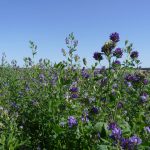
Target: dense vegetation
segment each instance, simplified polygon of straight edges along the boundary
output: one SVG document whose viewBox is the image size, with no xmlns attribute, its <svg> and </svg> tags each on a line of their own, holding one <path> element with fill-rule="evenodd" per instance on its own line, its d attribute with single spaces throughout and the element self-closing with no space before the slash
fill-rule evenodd
<svg viewBox="0 0 150 150">
<path fill-rule="evenodd" d="M 87 61 L 83 57 L 83 68 L 81 68 L 80 57 L 76 54 L 78 42 L 72 33 L 65 39 L 68 51 L 62 49 L 62 52 L 66 59 L 58 63 L 53 64 L 47 59 L 40 59 L 39 63 L 35 64 L 34 59 L 37 52 L 37 46 L 32 42 L 30 42 L 33 58 L 27 57 L 23 59 L 25 63 L 24 68 L 19 68 L 15 59 L 9 65 L 3 56 L 0 71 L 0 149 L 5 150 L 80 150 L 119 150 L 123 149 L 130 150 L 150 150 L 150 102 L 149 98 L 150 92 L 149 75 L 145 72 L 141 72 L 139 68 L 140 60 L 138 59 L 139 53 L 133 49 L 131 44 L 125 40 L 125 48 L 120 48 L 116 46 L 120 39 L 119 33 L 112 33 L 108 42 L 103 45 L 100 52 L 95 52 L 93 56 L 95 63 L 89 70 L 87 67 Z M 108 67 L 102 66 L 103 59 L 107 59 Z"/>
</svg>

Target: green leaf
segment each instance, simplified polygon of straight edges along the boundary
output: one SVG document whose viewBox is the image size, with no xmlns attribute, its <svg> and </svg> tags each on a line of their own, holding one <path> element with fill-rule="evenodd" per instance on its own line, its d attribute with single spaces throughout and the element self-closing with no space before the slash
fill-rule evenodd
<svg viewBox="0 0 150 150">
<path fill-rule="evenodd" d="M 97 148 L 97 150 L 108 150 L 108 146 L 106 145 L 98 145 Z"/>
</svg>

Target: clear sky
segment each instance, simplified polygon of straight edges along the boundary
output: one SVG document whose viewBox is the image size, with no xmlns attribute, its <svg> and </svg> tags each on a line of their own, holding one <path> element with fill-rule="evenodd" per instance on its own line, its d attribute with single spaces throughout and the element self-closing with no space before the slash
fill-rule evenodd
<svg viewBox="0 0 150 150">
<path fill-rule="evenodd" d="M 5 52 L 8 60 L 15 59 L 22 65 L 23 61 L 22 59 L 26 56 L 31 56 L 31 52 L 29 46 L 29 40 L 34 41 L 38 46 L 38 54 L 36 58 L 37 60 L 40 58 L 49 58 L 53 62 L 65 59 L 64 58 L 61 52 L 61 48 L 66 48 L 65 39 L 69 33 L 74 32 L 75 37 L 79 40 L 78 53 L 81 58 L 86 57 L 90 65 L 94 61 L 92 57 L 95 51 L 100 51 L 102 46 L 104 42 L 108 40 L 110 33 L 114 32 L 118 32 L 120 35 L 120 40 L 119 46 L 123 47 L 126 39 L 133 43 L 135 50 L 139 51 L 139 52 L 143 67 L 150 67 L 150 0 L 0 0 L 0 57 L 3 51 Z"/>
</svg>

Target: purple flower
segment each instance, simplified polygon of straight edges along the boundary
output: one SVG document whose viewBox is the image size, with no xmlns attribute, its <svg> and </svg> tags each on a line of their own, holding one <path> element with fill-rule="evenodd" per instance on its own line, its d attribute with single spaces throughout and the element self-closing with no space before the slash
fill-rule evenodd
<svg viewBox="0 0 150 150">
<path fill-rule="evenodd" d="M 111 133 L 110 137 L 115 140 L 120 139 L 122 134 L 121 130 L 117 125 L 115 122 L 111 122 L 108 126 L 108 130 L 111 130 L 112 131 L 112 135 Z"/>
<path fill-rule="evenodd" d="M 114 42 L 118 42 L 120 38 L 118 33 L 116 32 L 112 33 L 110 36 L 110 40 L 112 40 Z"/>
<path fill-rule="evenodd" d="M 117 127 L 113 129 L 112 128 L 112 133 L 110 137 L 114 139 L 115 140 L 120 139 L 122 134 L 121 129 Z"/>
<path fill-rule="evenodd" d="M 130 150 L 131 148 L 131 144 L 128 138 L 126 139 L 127 138 L 122 138 L 121 141 L 121 147 L 124 149 Z"/>
<path fill-rule="evenodd" d="M 93 106 L 91 110 L 92 113 L 97 114 L 99 113 L 99 109 L 97 107 Z"/>
<path fill-rule="evenodd" d="M 70 90 L 70 92 L 78 92 L 78 88 L 76 87 L 72 87 Z"/>
<path fill-rule="evenodd" d="M 123 103 L 122 102 L 118 102 L 117 107 L 118 109 L 123 108 Z"/>
<path fill-rule="evenodd" d="M 132 75 L 133 74 L 129 74 L 125 76 L 125 80 L 134 84 L 137 83 L 141 83 L 143 81 L 143 77 L 138 74 Z"/>
<path fill-rule="evenodd" d="M 126 83 L 128 87 L 132 87 L 132 83 L 130 82 L 126 82 Z"/>
<path fill-rule="evenodd" d="M 114 63 L 114 64 L 119 65 L 121 64 L 119 60 L 116 60 Z"/>
<path fill-rule="evenodd" d="M 78 94 L 73 94 L 72 93 L 71 98 L 76 99 L 74 98 L 78 98 Z"/>
<path fill-rule="evenodd" d="M 147 101 L 147 100 L 146 96 L 142 95 L 141 97 L 140 95 L 140 100 L 143 102 Z"/>
<path fill-rule="evenodd" d="M 108 130 L 112 130 L 116 128 L 117 128 L 117 126 L 116 122 L 111 122 L 108 126 Z"/>
<path fill-rule="evenodd" d="M 115 60 L 112 64 L 113 67 L 116 67 L 121 65 L 121 62 L 119 60 Z"/>
<path fill-rule="evenodd" d="M 146 102 L 149 96 L 148 94 L 144 92 L 144 93 L 141 94 L 140 99 L 141 102 Z"/>
<path fill-rule="evenodd" d="M 103 59 L 102 54 L 103 53 L 95 52 L 93 56 L 94 59 L 99 61 Z"/>
<path fill-rule="evenodd" d="M 146 85 L 147 85 L 149 81 L 146 79 L 144 79 L 143 84 Z"/>
<path fill-rule="evenodd" d="M 83 72 L 81 73 L 83 78 L 87 79 L 91 76 L 85 71 L 81 71 Z"/>
<path fill-rule="evenodd" d="M 70 116 L 68 118 L 68 124 L 69 128 L 73 128 L 72 127 L 77 125 L 78 124 L 76 119 L 74 118 L 76 117 Z"/>
<path fill-rule="evenodd" d="M 137 51 L 132 51 L 130 55 L 131 58 L 133 59 L 138 58 L 139 54 Z"/>
<path fill-rule="evenodd" d="M 116 48 L 114 52 L 113 51 L 113 56 L 116 56 L 117 58 L 121 58 L 123 54 L 123 50 L 122 52 L 121 48 Z"/>
<path fill-rule="evenodd" d="M 71 94 L 71 98 L 73 98 L 73 99 L 78 97 L 77 91 L 78 93 L 78 88 L 74 86 L 73 85 L 70 89 Z"/>
<path fill-rule="evenodd" d="M 133 75 L 129 74 L 128 73 L 125 77 L 125 80 L 129 82 L 131 82 L 133 79 Z"/>
<path fill-rule="evenodd" d="M 138 145 L 142 143 L 142 140 L 138 137 L 135 135 L 130 138 L 129 139 L 130 142 L 134 145 Z"/>
<path fill-rule="evenodd" d="M 150 126 L 148 126 L 144 128 L 147 133 L 150 133 Z"/>
<path fill-rule="evenodd" d="M 117 89 L 118 88 L 118 84 L 114 83 L 113 86 L 114 89 Z"/>
</svg>

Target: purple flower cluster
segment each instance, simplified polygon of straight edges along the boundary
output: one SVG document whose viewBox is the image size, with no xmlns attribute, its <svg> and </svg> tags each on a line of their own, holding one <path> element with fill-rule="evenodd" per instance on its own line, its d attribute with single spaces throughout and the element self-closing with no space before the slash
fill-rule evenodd
<svg viewBox="0 0 150 150">
<path fill-rule="evenodd" d="M 70 92 L 78 92 L 78 88 L 76 87 L 72 87 L 70 90 Z"/>
<path fill-rule="evenodd" d="M 121 65 L 121 62 L 119 60 L 115 60 L 112 64 L 113 67 L 116 67 Z"/>
<path fill-rule="evenodd" d="M 143 82 L 144 85 L 146 85 L 150 82 L 146 79 L 144 79 Z"/>
<path fill-rule="evenodd" d="M 140 145 L 142 142 L 142 140 L 138 137 L 135 135 L 129 138 L 123 138 L 122 135 L 121 129 L 119 128 L 115 122 L 113 122 L 108 125 L 108 129 L 112 131 L 112 135 L 111 133 L 110 138 L 111 138 L 116 141 L 118 141 L 123 149 L 132 150 L 136 147 L 134 146 Z"/>
<path fill-rule="evenodd" d="M 81 74 L 83 78 L 87 79 L 91 76 L 89 74 L 85 69 L 85 67 L 83 67 L 82 71 L 81 69 Z"/>
<path fill-rule="evenodd" d="M 108 125 L 108 129 L 112 131 L 112 134 L 110 136 L 112 139 L 117 140 L 121 139 L 122 135 L 121 129 L 119 128 L 115 122 L 113 122 Z"/>
<path fill-rule="evenodd" d="M 149 95 L 145 92 L 143 92 L 140 96 L 140 101 L 142 102 L 146 102 L 148 99 Z"/>
<path fill-rule="evenodd" d="M 73 128 L 72 127 L 77 125 L 78 124 L 76 118 L 73 116 L 69 116 L 68 119 L 68 124 L 69 128 Z"/>
<path fill-rule="evenodd" d="M 144 76 L 143 76 L 139 74 L 127 74 L 125 77 L 125 81 L 130 82 L 133 84 L 138 83 L 143 83 L 144 79 L 145 80 Z"/>
<path fill-rule="evenodd" d="M 131 58 L 134 59 L 138 58 L 139 54 L 137 51 L 132 51 L 130 55 Z"/>
<path fill-rule="evenodd" d="M 91 109 L 91 112 L 95 114 L 98 114 L 99 112 L 99 108 L 95 106 L 94 105 Z"/>
<path fill-rule="evenodd" d="M 117 107 L 119 109 L 123 108 L 123 103 L 122 102 L 118 102 Z"/>
<path fill-rule="evenodd" d="M 113 51 L 113 56 L 118 57 L 116 58 L 121 58 L 123 54 L 123 50 L 122 52 L 121 48 L 116 48 L 114 52 Z"/>
<path fill-rule="evenodd" d="M 118 33 L 116 32 L 112 33 L 110 36 L 110 40 L 112 40 L 114 42 L 119 42 L 120 38 Z"/>
<path fill-rule="evenodd" d="M 150 133 L 150 126 L 147 126 L 144 128 L 147 133 Z"/>
<path fill-rule="evenodd" d="M 93 56 L 94 59 L 98 61 L 101 61 L 103 59 L 102 54 L 103 53 L 95 52 Z"/>
<path fill-rule="evenodd" d="M 108 130 L 112 130 L 117 127 L 117 124 L 115 122 L 111 122 L 108 126 Z"/>
<path fill-rule="evenodd" d="M 121 146 L 123 149 L 132 150 L 136 147 L 134 146 L 140 145 L 142 142 L 142 140 L 138 137 L 135 135 L 129 138 L 122 138 L 121 141 Z"/>
<path fill-rule="evenodd" d="M 75 99 L 73 98 L 78 98 L 78 93 L 77 95 L 78 89 L 78 88 L 73 86 L 73 87 L 70 88 L 71 96 L 71 98 Z"/>
</svg>

